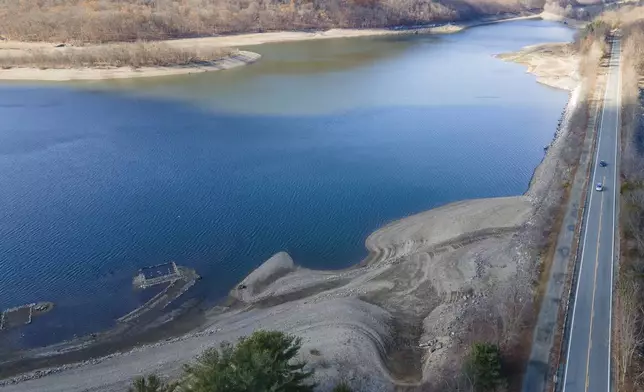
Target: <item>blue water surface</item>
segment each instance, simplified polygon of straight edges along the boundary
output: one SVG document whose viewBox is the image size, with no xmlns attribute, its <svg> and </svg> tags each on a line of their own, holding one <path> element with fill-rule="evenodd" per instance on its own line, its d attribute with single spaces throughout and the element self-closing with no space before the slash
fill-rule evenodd
<svg viewBox="0 0 644 392">
<path fill-rule="evenodd" d="M 365 237 L 386 222 L 457 200 L 519 194 L 525 191 L 532 173 L 543 156 L 543 147 L 550 141 L 569 94 L 537 84 L 523 67 L 492 58 L 493 54 L 540 42 L 570 40 L 573 31 L 549 22 L 531 21 L 481 27 L 446 37 L 377 38 L 268 45 L 253 48 L 265 56 L 260 64 L 215 74 L 145 81 L 136 86 L 43 87 L 6 85 L 0 91 L 0 308 L 44 300 L 56 302 L 55 311 L 12 333 L 17 346 L 44 345 L 103 329 L 146 299 L 132 290 L 131 279 L 139 267 L 171 260 L 195 268 L 204 278 L 192 292 L 210 303 L 222 298 L 239 280 L 273 254 L 284 249 L 303 267 L 333 269 L 351 266 L 366 256 Z"/>
</svg>

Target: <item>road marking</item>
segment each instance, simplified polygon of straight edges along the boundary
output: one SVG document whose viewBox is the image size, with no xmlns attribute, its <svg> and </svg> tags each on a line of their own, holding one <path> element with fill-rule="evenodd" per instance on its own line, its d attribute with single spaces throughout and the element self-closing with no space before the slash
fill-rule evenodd
<svg viewBox="0 0 644 392">
<path fill-rule="evenodd" d="M 580 284 L 584 263 L 584 256 L 587 240 L 588 227 L 584 227 L 584 235 L 580 267 L 576 287 L 571 326 L 570 330 L 571 334 L 566 355 L 566 361 L 564 370 L 563 391 L 564 392 L 566 391 L 570 351 L 573 339 L 572 332 L 574 329 L 575 318 Z M 607 97 L 609 89 L 610 77 L 608 77 L 606 82 L 604 98 L 602 105 L 600 125 L 597 129 L 597 147 L 593 162 L 593 186 L 596 180 L 597 170 L 596 164 L 601 144 L 601 139 L 602 135 L 601 130 L 603 128 L 604 120 L 605 105 L 607 101 Z M 584 217 L 582 217 L 582 224 L 586 223 L 588 217 L 588 213 L 591 209 L 594 193 L 591 188 L 589 188 L 590 194 L 588 208 Z M 615 51 L 614 45 L 611 50 L 611 61 Z M 609 64 L 609 71 L 613 69 L 613 65 Z M 612 289 L 611 291 L 611 305 L 612 303 Z"/>
<path fill-rule="evenodd" d="M 588 391 L 589 381 L 589 372 L 590 356 L 592 345 L 592 338 L 594 315 L 594 308 L 596 292 L 596 287 L 599 256 L 600 241 L 602 228 L 601 224 L 602 220 L 604 202 L 604 193 L 602 192 L 600 204 L 600 212 L 598 226 L 599 227 L 597 236 L 596 257 L 594 269 L 593 287 L 592 296 L 590 318 L 588 341 L 586 370 L 585 385 L 585 391 Z M 606 183 L 605 182 L 605 175 L 602 180 L 602 184 Z"/>
</svg>

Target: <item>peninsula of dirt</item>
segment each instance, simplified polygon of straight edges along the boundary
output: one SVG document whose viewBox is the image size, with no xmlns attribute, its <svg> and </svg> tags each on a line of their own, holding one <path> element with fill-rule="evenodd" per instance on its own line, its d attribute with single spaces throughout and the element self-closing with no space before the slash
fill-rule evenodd
<svg viewBox="0 0 644 392">
<path fill-rule="evenodd" d="M 177 66 L 140 67 L 141 68 L 128 67 L 80 68 L 63 68 L 42 70 L 37 68 L 21 67 L 0 71 L 0 78 L 6 80 L 29 80 L 52 81 L 97 80 L 166 76 L 218 71 L 234 68 L 252 63 L 258 60 L 261 56 L 256 53 L 245 51 L 239 51 L 235 54 L 208 63 Z"/>
<path fill-rule="evenodd" d="M 550 43 L 530 46 L 523 48 L 519 51 L 514 53 L 507 53 L 499 54 L 497 57 L 503 60 L 517 63 L 528 67 L 527 72 L 534 74 L 537 78 L 537 82 L 553 87 L 566 90 L 573 90 L 579 83 L 579 77 L 577 73 L 577 66 L 580 60 L 579 56 L 570 43 Z"/>
</svg>

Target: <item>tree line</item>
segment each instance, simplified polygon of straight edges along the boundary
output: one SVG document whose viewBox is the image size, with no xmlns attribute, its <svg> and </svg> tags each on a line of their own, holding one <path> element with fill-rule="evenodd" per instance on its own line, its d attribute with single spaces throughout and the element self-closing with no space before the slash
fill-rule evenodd
<svg viewBox="0 0 644 392">
<path fill-rule="evenodd" d="M 0 0 L 0 34 L 8 39 L 28 41 L 50 41 L 108 42 L 162 39 L 264 31 L 342 28 L 372 28 L 405 25 L 412 25 L 463 20 L 502 13 L 517 12 L 544 6 L 542 0 L 296 0 L 49 0 Z"/>
</svg>

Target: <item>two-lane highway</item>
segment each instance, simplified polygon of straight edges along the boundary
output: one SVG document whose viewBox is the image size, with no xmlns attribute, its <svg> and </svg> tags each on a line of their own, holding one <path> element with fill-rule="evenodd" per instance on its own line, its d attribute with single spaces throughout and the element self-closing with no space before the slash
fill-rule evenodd
<svg viewBox="0 0 644 392">
<path fill-rule="evenodd" d="M 581 242 L 582 247 L 579 271 L 573 309 L 569 342 L 565 365 L 563 392 L 608 391 L 612 390 L 611 373 L 611 326 L 613 273 L 615 258 L 616 224 L 618 224 L 617 207 L 619 192 L 619 144 L 621 94 L 620 41 L 615 39 L 612 47 L 602 112 L 597 133 L 596 153 L 591 174 L 592 182 L 589 186 Z M 600 181 L 603 185 L 603 191 L 598 191 L 594 188 Z M 604 167 L 600 165 L 601 159 L 608 164 Z"/>
</svg>

